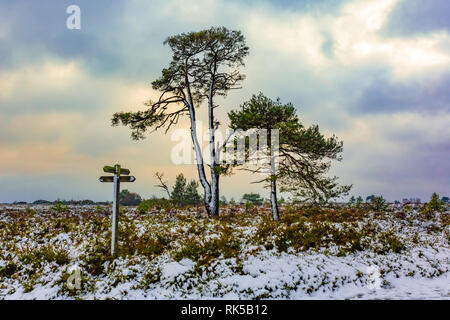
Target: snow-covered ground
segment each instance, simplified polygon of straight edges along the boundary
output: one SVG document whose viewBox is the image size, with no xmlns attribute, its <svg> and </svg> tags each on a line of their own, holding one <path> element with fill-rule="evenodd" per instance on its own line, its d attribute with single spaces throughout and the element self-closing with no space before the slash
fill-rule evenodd
<svg viewBox="0 0 450 320">
<path fill-rule="evenodd" d="M 48 208 L 40 207 L 33 212 L 15 208 L 0 208 L 0 234 L 0 299 L 107 299 L 368 299 L 450 299 L 450 257 L 448 213 L 436 213 L 426 219 L 415 211 L 404 214 L 387 213 L 380 215 L 367 213 L 360 217 L 356 215 L 334 218 L 330 221 L 293 214 L 293 221 L 272 225 L 263 218 L 263 213 L 243 213 L 241 209 L 231 210 L 235 216 L 221 219 L 194 218 L 189 212 L 176 215 L 139 215 L 132 210 L 122 214 L 121 227 L 124 251 L 115 260 L 107 258 L 109 216 L 105 213 L 93 213 L 96 209 L 71 208 L 71 212 L 58 215 L 50 212 Z M 307 249 L 301 245 L 310 239 L 294 233 L 299 222 L 319 233 L 323 226 L 332 227 L 333 237 L 312 238 L 321 245 L 310 244 Z M 285 247 L 279 240 L 284 233 L 294 232 Z M 357 241 L 362 247 L 350 246 L 351 241 Z M 79 278 L 79 289 L 69 287 L 76 284 Z M 208 246 L 212 243 L 221 250 Z M 354 230 L 359 232 L 356 238 Z"/>
</svg>

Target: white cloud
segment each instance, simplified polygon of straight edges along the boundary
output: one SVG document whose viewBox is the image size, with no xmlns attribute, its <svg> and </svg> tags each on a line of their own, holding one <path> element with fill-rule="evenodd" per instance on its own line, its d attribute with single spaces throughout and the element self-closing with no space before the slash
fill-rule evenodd
<svg viewBox="0 0 450 320">
<path fill-rule="evenodd" d="M 296 12 L 282 12 L 276 15 L 271 11 L 260 10 L 255 12 L 250 12 L 246 15 L 244 24 L 251 40 L 255 43 L 258 49 L 264 49 L 282 59 L 288 59 L 293 66 L 297 64 L 308 65 L 312 68 L 311 72 L 329 72 L 329 68 L 335 68 L 339 64 L 342 68 L 369 65 L 374 62 L 383 64 L 390 68 L 397 79 L 422 75 L 424 71 L 429 71 L 439 68 L 447 68 L 450 61 L 450 55 L 441 49 L 450 43 L 450 38 L 447 32 L 437 32 L 420 37 L 412 38 L 394 38 L 384 37 L 380 31 L 387 21 L 390 13 L 399 0 L 361 0 L 349 2 L 334 14 L 319 14 Z M 329 40 L 332 47 L 333 57 L 328 57 L 322 48 Z"/>
<path fill-rule="evenodd" d="M 82 63 L 74 61 L 63 62 L 52 60 L 48 60 L 37 64 L 10 71 L 0 72 L 0 80 L 2 87 L 0 94 L 0 107 L 5 113 L 32 112 L 49 110 L 76 112 L 87 112 L 92 113 L 106 108 L 110 109 L 117 108 L 134 108 L 150 97 L 154 97 L 158 94 L 153 92 L 150 86 L 143 83 L 131 83 L 118 78 L 104 77 L 97 77 L 88 73 L 84 68 Z"/>
<path fill-rule="evenodd" d="M 389 66 L 396 77 L 402 78 L 414 75 L 430 68 L 448 66 L 450 59 L 448 53 L 439 50 L 442 45 L 450 42 L 450 38 L 446 32 L 439 32 L 416 38 L 390 38 L 384 37 L 379 32 L 387 20 L 391 11 L 399 0 L 377 1 L 357 1 L 349 4 L 342 9 L 341 15 L 331 21 L 330 30 L 336 43 L 335 53 L 339 61 L 347 65 L 354 65 L 358 63 L 365 63 L 375 60 L 383 62 Z"/>
</svg>

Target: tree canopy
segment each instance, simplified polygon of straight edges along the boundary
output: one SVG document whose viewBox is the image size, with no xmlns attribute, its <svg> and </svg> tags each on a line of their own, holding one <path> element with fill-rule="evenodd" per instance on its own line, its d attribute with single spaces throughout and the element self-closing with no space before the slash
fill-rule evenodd
<svg viewBox="0 0 450 320">
<path fill-rule="evenodd" d="M 249 49 L 241 32 L 228 29 L 224 27 L 213 27 L 209 29 L 196 32 L 182 33 L 168 38 L 165 42 L 172 49 L 172 59 L 168 67 L 164 68 L 160 77 L 152 82 L 152 88 L 160 92 L 159 98 L 155 101 L 147 101 L 145 105 L 147 109 L 143 111 L 133 112 L 119 112 L 114 114 L 112 118 L 112 125 L 122 124 L 131 128 L 133 139 L 142 139 L 148 128 L 155 130 L 163 128 L 167 131 L 173 126 L 178 124 L 180 117 L 188 115 L 191 123 L 191 136 L 195 152 L 200 182 L 205 192 L 205 204 L 207 211 L 210 215 L 218 215 L 219 187 L 219 176 L 221 168 L 217 158 L 219 154 L 216 149 L 215 132 L 219 124 L 214 114 L 214 109 L 219 106 L 214 101 L 214 96 L 225 96 L 230 90 L 240 88 L 241 81 L 245 78 L 238 68 L 244 65 L 244 59 L 248 54 Z M 206 178 L 201 149 L 198 140 L 196 126 L 196 109 L 203 101 L 207 101 L 209 136 L 211 180 Z"/>
<path fill-rule="evenodd" d="M 228 115 L 230 120 L 230 129 L 248 130 L 253 128 L 266 129 L 268 134 L 267 141 L 271 141 L 271 129 L 278 130 L 278 146 L 273 146 L 269 143 L 268 148 L 270 160 L 269 166 L 273 168 L 260 182 L 270 183 L 273 196 L 271 200 L 274 212 L 278 210 L 276 206 L 276 183 L 281 184 L 281 191 L 289 192 L 303 201 L 321 202 L 347 194 L 352 186 L 340 186 L 337 181 L 337 177 L 328 177 L 327 174 L 331 166 L 330 160 L 342 160 L 340 154 L 343 149 L 343 143 L 334 136 L 327 138 L 321 133 L 317 125 L 306 127 L 301 123 L 296 113 L 294 106 L 290 103 L 283 104 L 279 99 L 273 100 L 260 93 L 241 105 L 240 109 L 231 111 Z M 268 172 L 265 165 L 250 169 L 254 173 Z M 277 163 L 277 168 L 273 170 L 275 160 Z M 275 154 L 273 148 L 277 149 Z"/>
</svg>

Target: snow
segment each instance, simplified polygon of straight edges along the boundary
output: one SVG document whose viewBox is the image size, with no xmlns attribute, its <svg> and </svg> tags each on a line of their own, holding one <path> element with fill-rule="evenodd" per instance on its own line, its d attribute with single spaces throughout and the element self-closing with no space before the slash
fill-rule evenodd
<svg viewBox="0 0 450 320">
<path fill-rule="evenodd" d="M 192 269 L 195 264 L 194 262 L 188 259 L 184 259 L 179 262 L 171 262 L 164 265 L 163 268 L 162 274 L 164 279 L 172 279 L 180 275 L 188 272 Z"/>
<path fill-rule="evenodd" d="M 60 299 L 173 299 L 375 299 L 450 299 L 450 264 L 449 225 L 438 232 L 425 231 L 436 222 L 417 221 L 413 213 L 408 220 L 380 220 L 373 222 L 385 230 L 391 230 L 407 243 L 407 248 L 401 253 L 390 252 L 379 254 L 372 250 L 359 251 L 341 256 L 334 253 L 338 250 L 332 246 L 326 250 L 296 251 L 292 249 L 282 252 L 247 243 L 243 247 L 240 257 L 226 258 L 220 257 L 209 265 L 199 265 L 197 261 L 186 258 L 176 261 L 168 252 L 154 257 L 133 256 L 123 257 L 104 263 L 105 273 L 94 277 L 86 272 L 81 258 L 91 239 L 83 239 L 83 235 L 62 231 L 54 235 L 40 238 L 32 234 L 17 236 L 12 242 L 17 250 L 49 244 L 66 249 L 71 259 L 70 264 L 59 266 L 55 262 L 44 264 L 30 291 L 24 289 L 24 283 L 34 275 L 18 277 L 0 278 L 0 299 L 35 299 L 39 300 Z M 92 287 L 73 296 L 62 290 L 62 274 L 78 266 Z M 0 269 L 12 261 L 19 263 L 17 256 L 0 239 Z M 143 222 L 135 221 L 140 234 L 144 234 L 155 223 L 149 218 Z M 250 237 L 257 231 L 254 225 L 236 228 L 245 237 Z M 190 227 L 169 225 L 166 230 L 171 233 L 187 233 Z M 204 234 L 204 239 L 219 238 L 215 233 Z M 11 222 L 10 216 L 2 216 L 0 207 L 0 221 Z M 41 225 L 37 222 L 33 233 L 39 234 Z M 416 234 L 420 241 L 416 244 L 412 239 Z M 206 222 L 200 222 L 204 228 Z M 175 247 L 183 245 L 178 242 Z"/>
</svg>

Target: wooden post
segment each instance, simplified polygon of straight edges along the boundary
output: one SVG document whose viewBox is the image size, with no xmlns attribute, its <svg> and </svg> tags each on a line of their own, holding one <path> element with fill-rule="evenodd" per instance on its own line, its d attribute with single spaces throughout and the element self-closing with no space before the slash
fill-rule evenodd
<svg viewBox="0 0 450 320">
<path fill-rule="evenodd" d="M 119 181 L 120 173 L 120 165 L 115 165 L 115 171 L 113 179 L 113 205 L 112 220 L 112 224 L 111 235 L 112 233 L 111 242 L 111 254 L 114 258 L 115 254 L 115 250 L 117 241 L 118 225 L 118 217 L 120 206 L 120 201 L 119 197 L 120 191 L 120 179 Z"/>
<path fill-rule="evenodd" d="M 121 173 L 125 174 L 129 174 L 131 172 L 127 169 L 122 168 L 117 164 L 113 167 L 109 166 L 105 166 L 102 171 L 115 174 L 112 176 L 103 176 L 99 178 L 99 182 L 113 182 L 113 204 L 111 220 L 112 225 L 111 228 L 111 254 L 114 258 L 116 251 L 118 236 L 118 221 L 119 217 L 120 201 L 119 197 L 120 193 L 120 182 L 133 182 L 137 179 L 133 176 L 121 176 Z"/>
</svg>

